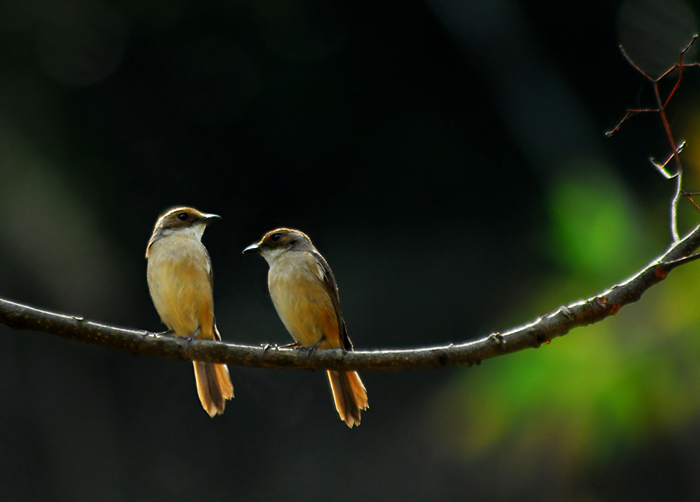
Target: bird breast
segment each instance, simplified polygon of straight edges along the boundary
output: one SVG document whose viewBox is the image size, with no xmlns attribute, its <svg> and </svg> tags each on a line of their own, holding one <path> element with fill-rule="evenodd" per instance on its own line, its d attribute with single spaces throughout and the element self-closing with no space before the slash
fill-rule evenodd
<svg viewBox="0 0 700 502">
<path fill-rule="evenodd" d="M 200 326 L 204 333 L 213 330 L 213 303 L 211 279 L 211 267 L 207 251 L 199 241 L 189 236 L 181 236 L 174 234 L 160 239 L 153 243 L 149 257 L 147 274 L 149 287 L 154 304 L 163 322 L 179 336 L 191 336 Z"/>
<path fill-rule="evenodd" d="M 271 297 L 274 305 L 283 323 L 297 343 L 304 346 L 316 345 L 324 336 L 326 341 L 319 348 L 332 348 L 340 346 L 337 316 L 330 294 L 323 279 L 323 272 L 313 256 L 307 252 L 293 252 L 279 257 L 270 268 L 268 282 Z"/>
</svg>

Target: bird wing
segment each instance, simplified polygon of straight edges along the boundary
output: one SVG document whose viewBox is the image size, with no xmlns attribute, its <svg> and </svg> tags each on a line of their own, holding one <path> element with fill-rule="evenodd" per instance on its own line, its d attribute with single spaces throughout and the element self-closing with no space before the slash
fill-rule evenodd
<svg viewBox="0 0 700 502">
<path fill-rule="evenodd" d="M 342 315 L 339 300 L 338 288 L 332 272 L 328 264 L 321 254 L 314 250 L 311 253 L 322 272 L 324 285 L 332 301 L 336 316 L 341 344 L 344 350 L 353 350 L 353 345 L 348 335 L 346 325 Z"/>
</svg>

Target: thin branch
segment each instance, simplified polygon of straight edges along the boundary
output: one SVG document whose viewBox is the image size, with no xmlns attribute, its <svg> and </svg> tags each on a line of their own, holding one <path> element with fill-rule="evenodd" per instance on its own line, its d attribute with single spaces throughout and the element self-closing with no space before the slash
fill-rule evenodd
<svg viewBox="0 0 700 502">
<path fill-rule="evenodd" d="M 29 329 L 142 355 L 158 356 L 183 360 L 197 360 L 263 368 L 359 370 L 412 370 L 478 364 L 483 360 L 547 344 L 554 338 L 567 334 L 571 329 L 595 323 L 615 314 L 624 306 L 639 300 L 644 292 L 667 277 L 670 271 L 700 257 L 692 254 L 700 245 L 700 226 L 633 277 L 589 299 L 565 306 L 526 325 L 504 332 L 492 334 L 477 341 L 418 349 L 344 352 L 340 350 L 319 350 L 311 353 L 307 350 L 236 345 L 209 341 L 194 341 L 188 345 L 185 339 L 114 327 L 91 322 L 79 317 L 67 316 L 39 310 L 5 300 L 0 300 L 0 322 L 14 329 Z"/>
<path fill-rule="evenodd" d="M 680 154 L 687 144 L 684 140 L 666 159 L 664 162 L 658 162 L 652 157 L 649 158 L 653 166 L 667 179 L 672 179 L 679 175 L 677 174 L 679 173 L 671 174 L 667 172 L 666 167 L 670 161 L 674 159 L 677 154 Z"/>
<path fill-rule="evenodd" d="M 625 115 L 612 130 L 606 132 L 606 136 L 611 136 L 620 129 L 623 124 L 632 116 L 641 113 L 653 112 L 659 114 L 668 141 L 671 147 L 672 152 L 665 162 L 661 163 L 657 162 L 651 157 L 650 160 L 666 179 L 676 179 L 676 185 L 671 204 L 671 232 L 675 242 L 679 241 L 680 237 L 678 230 L 678 203 L 681 197 L 686 197 L 696 209 L 700 211 L 700 206 L 692 197 L 693 193 L 685 190 L 682 184 L 683 172 L 680 154 L 686 142 L 683 142 L 677 147 L 672 133 L 666 113 L 666 109 L 672 98 L 680 86 L 682 80 L 684 68 L 700 66 L 700 63 L 684 63 L 684 56 L 697 40 L 699 36 L 696 34 L 680 53 L 678 62 L 665 71 L 660 77 L 654 78 L 647 74 L 631 59 L 622 46 L 620 46 L 620 51 L 629 64 L 651 84 L 653 89 L 656 108 L 650 108 L 628 109 Z M 678 76 L 673 88 L 664 101 L 661 96 L 658 84 L 676 70 L 678 70 Z M 669 172 L 667 167 L 671 160 L 675 160 L 676 172 Z"/>
</svg>

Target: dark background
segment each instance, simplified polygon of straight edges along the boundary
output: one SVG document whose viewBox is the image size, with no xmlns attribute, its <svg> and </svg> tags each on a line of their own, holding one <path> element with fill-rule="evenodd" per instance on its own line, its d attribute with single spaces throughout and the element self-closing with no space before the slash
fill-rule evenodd
<svg viewBox="0 0 700 502">
<path fill-rule="evenodd" d="M 288 0 L 130 1 L 105 3 L 95 0 L 0 2 L 0 297 L 123 327 L 162 330 L 145 282 L 145 247 L 157 217 L 170 207 L 188 205 L 223 216 L 203 237 L 214 264 L 217 321 L 225 341 L 254 344 L 290 342 L 266 292 L 266 262 L 240 252 L 270 229 L 283 225 L 306 231 L 333 267 L 350 336 L 358 349 L 413 347 L 463 341 L 512 327 L 619 282 L 660 254 L 670 243 L 668 215 L 673 186 L 654 170 L 647 157 L 663 158 L 670 150 L 657 116 L 636 117 L 611 139 L 604 137 L 630 106 L 653 105 L 652 93 L 619 53 L 618 43 L 652 76 L 673 64 L 697 28 L 698 5 L 680 0 L 581 1 L 447 0 L 382 2 Z M 236 395 L 223 416 L 210 420 L 198 402 L 190 363 L 127 354 L 35 333 L 0 328 L 0 489 L 5 500 L 683 500 L 699 496 L 700 386 L 697 297 L 698 265 L 685 266 L 631 307 L 601 325 L 579 330 L 547 347 L 485 362 L 480 368 L 362 374 L 371 403 L 358 429 L 350 430 L 337 418 L 324 373 L 230 367 Z M 689 141 L 684 156 L 687 186 L 695 190 L 700 158 L 700 75 L 691 68 L 668 112 L 675 135 Z M 687 230 L 699 217 L 683 204 L 681 229 Z"/>
</svg>

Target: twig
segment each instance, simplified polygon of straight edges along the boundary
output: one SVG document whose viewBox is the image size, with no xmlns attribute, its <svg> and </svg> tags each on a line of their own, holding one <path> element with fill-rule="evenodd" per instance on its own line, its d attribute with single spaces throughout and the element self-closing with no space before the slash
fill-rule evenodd
<svg viewBox="0 0 700 502">
<path fill-rule="evenodd" d="M 664 279 L 675 268 L 695 260 L 700 256 L 691 254 L 700 246 L 700 226 L 633 277 L 589 299 L 565 306 L 527 325 L 491 335 L 476 341 L 458 344 L 417 349 L 344 352 L 340 350 L 318 350 L 312 354 L 294 349 L 247 346 L 207 341 L 194 341 L 188 345 L 184 339 L 98 324 L 83 319 L 39 310 L 5 300 L 0 300 L 0 322 L 14 329 L 29 329 L 138 354 L 185 360 L 190 359 L 262 368 L 360 370 L 413 370 L 451 366 L 479 364 L 483 360 L 529 348 L 536 348 L 568 333 L 571 329 L 595 323 L 615 314 L 623 307 L 640 299 L 644 292 Z"/>
<path fill-rule="evenodd" d="M 650 158 L 653 165 L 668 179 L 676 179 L 676 186 L 671 205 L 671 225 L 672 235 L 675 242 L 679 240 L 677 209 L 680 198 L 684 196 L 691 202 L 696 209 L 700 211 L 700 206 L 692 197 L 693 193 L 686 191 L 682 185 L 683 172 L 680 158 L 680 154 L 686 142 L 682 142 L 678 147 L 672 134 L 666 112 L 666 108 L 681 84 L 684 68 L 700 66 L 700 63 L 684 63 L 684 56 L 700 36 L 696 34 L 680 53 L 679 62 L 671 67 L 657 78 L 651 77 L 633 62 L 622 46 L 620 48 L 623 56 L 633 68 L 652 84 L 657 108 L 628 109 L 625 115 L 612 130 L 606 132 L 606 136 L 612 136 L 631 116 L 641 113 L 658 113 L 661 118 L 665 133 L 671 147 L 672 152 L 664 162 L 660 163 Z M 662 100 L 659 88 L 659 83 L 678 68 L 678 77 L 674 86 L 666 98 Z M 668 172 L 667 165 L 673 158 L 676 166 L 675 172 Z"/>
</svg>

